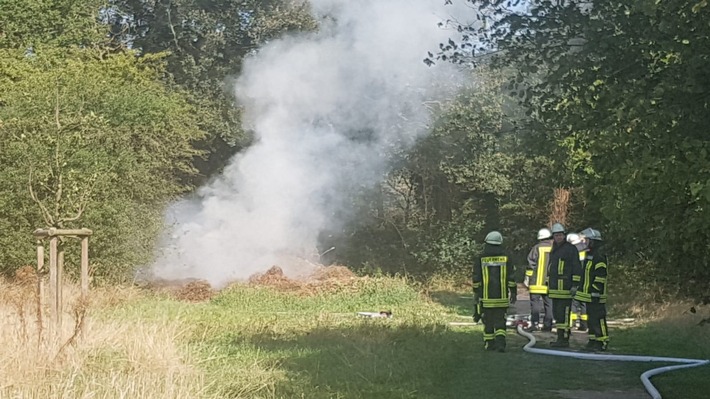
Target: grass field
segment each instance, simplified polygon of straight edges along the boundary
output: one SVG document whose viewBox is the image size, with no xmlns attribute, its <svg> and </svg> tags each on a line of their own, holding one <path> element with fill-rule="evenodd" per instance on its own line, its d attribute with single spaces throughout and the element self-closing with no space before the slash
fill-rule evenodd
<svg viewBox="0 0 710 399">
<path fill-rule="evenodd" d="M 95 289 L 87 310 L 76 305 L 77 293 L 72 289 L 61 338 L 53 340 L 45 319 L 40 332 L 36 317 L 36 299 L 31 288 L 7 284 L 0 285 L 0 316 L 4 324 L 0 334 L 0 398 L 474 398 L 647 398 L 638 376 L 652 366 L 643 364 L 582 361 L 529 354 L 521 349 L 528 340 L 509 332 L 507 353 L 487 353 L 482 350 L 482 326 L 451 327 L 448 322 L 469 321 L 470 297 L 467 292 L 443 285 L 423 287 L 398 278 L 367 278 L 310 292 L 286 291 L 262 286 L 234 285 L 201 302 L 180 301 L 168 293 L 129 287 Z M 686 311 L 687 306 L 666 307 L 666 317 L 647 319 L 631 327 L 612 329 L 612 353 L 701 358 L 710 358 L 710 326 L 696 325 L 708 313 L 706 308 L 694 314 Z M 710 388 L 710 366 L 668 373 L 652 379 L 665 398 L 706 398 Z M 366 318 L 356 315 L 358 311 L 392 310 L 393 318 Z M 78 327 L 76 320 L 86 314 L 86 323 Z M 75 332 L 77 337 L 70 344 L 66 343 Z"/>
</svg>

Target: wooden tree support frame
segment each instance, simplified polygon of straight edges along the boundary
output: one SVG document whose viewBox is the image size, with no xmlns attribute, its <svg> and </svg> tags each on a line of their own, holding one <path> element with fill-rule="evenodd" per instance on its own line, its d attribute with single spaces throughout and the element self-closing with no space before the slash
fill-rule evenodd
<svg viewBox="0 0 710 399">
<path fill-rule="evenodd" d="M 63 284 L 64 252 L 59 245 L 59 241 L 60 237 L 77 238 L 81 240 L 81 293 L 82 301 L 88 297 L 89 282 L 88 240 L 93 231 L 85 228 L 79 229 L 62 229 L 51 228 L 47 229 L 37 229 L 32 234 L 39 239 L 49 239 L 49 292 L 51 316 L 54 323 L 57 328 L 57 332 L 61 330 L 63 309 Z M 38 241 L 37 252 L 37 263 L 38 273 L 42 273 L 44 268 L 45 254 L 44 247 L 42 241 Z M 42 279 L 40 277 L 38 289 L 40 298 L 43 298 L 44 294 Z"/>
</svg>

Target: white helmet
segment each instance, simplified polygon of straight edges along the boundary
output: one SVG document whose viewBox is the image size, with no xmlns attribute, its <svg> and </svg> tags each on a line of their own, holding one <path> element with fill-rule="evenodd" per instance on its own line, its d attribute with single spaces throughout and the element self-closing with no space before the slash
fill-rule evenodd
<svg viewBox="0 0 710 399">
<path fill-rule="evenodd" d="M 545 228 L 543 228 L 539 230 L 537 237 L 538 240 L 543 240 L 548 239 L 552 237 L 552 234 L 549 229 Z"/>
<path fill-rule="evenodd" d="M 565 233 L 565 227 L 560 223 L 555 223 L 552 225 L 551 232 L 551 233 L 555 234 L 556 233 Z"/>
<path fill-rule="evenodd" d="M 591 240 L 602 241 L 602 237 L 601 233 L 597 230 L 591 228 L 587 228 L 581 232 L 582 235 L 587 238 Z"/>
<path fill-rule="evenodd" d="M 582 242 L 582 238 L 579 234 L 573 233 L 569 233 L 566 238 L 568 242 L 574 245 L 576 245 Z"/>
<path fill-rule="evenodd" d="M 487 234 L 484 241 L 489 244 L 494 245 L 501 245 L 503 241 L 503 238 L 500 232 L 496 231 L 491 231 L 491 232 Z"/>
</svg>

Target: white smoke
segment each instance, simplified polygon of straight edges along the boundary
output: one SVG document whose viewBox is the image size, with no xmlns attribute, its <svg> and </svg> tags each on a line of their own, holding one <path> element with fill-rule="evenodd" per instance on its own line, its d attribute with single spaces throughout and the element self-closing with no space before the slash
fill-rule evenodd
<svg viewBox="0 0 710 399">
<path fill-rule="evenodd" d="M 322 25 L 317 33 L 285 38 L 272 42 L 246 61 L 235 88 L 236 95 L 245 110 L 245 126 L 255 133 L 255 144 L 236 156 L 216 181 L 200 189 L 196 200 L 186 200 L 173 206 L 167 216 L 173 230 L 153 271 L 155 275 L 168 279 L 199 278 L 218 286 L 233 280 L 245 279 L 274 265 L 280 265 L 289 276 L 310 272 L 298 268 L 305 263 L 291 264 L 290 259 L 317 260 L 316 246 L 318 233 L 339 222 L 332 217 L 346 208 L 349 189 L 355 185 L 368 186 L 380 180 L 387 167 L 387 154 L 410 146 L 426 132 L 431 114 L 426 104 L 451 97 L 457 82 L 463 80 L 447 62 L 431 68 L 422 63 L 428 51 L 436 50 L 453 32 L 437 27 L 453 11 L 440 0 L 311 0 L 312 7 Z"/>
</svg>

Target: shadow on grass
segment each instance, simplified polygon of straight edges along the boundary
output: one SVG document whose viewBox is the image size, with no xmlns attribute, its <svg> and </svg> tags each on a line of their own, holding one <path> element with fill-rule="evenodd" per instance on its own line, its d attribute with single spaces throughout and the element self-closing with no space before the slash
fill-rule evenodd
<svg viewBox="0 0 710 399">
<path fill-rule="evenodd" d="M 624 388 L 643 392 L 637 379 L 644 366 L 607 364 L 603 371 L 585 373 L 579 360 L 534 355 L 523 352 L 521 347 L 528 341 L 510 332 L 508 339 L 508 353 L 483 352 L 480 329 L 449 329 L 441 325 L 421 326 L 391 325 L 385 320 L 373 320 L 351 328 L 319 328 L 301 336 L 286 338 L 270 334 L 252 336 L 248 341 L 262 352 L 280 354 L 279 368 L 288 378 L 276 384 L 275 391 L 277 397 L 335 398 L 456 398 L 473 397 L 502 398 L 514 396 L 520 398 L 558 397 L 555 391 L 561 388 L 574 389 L 589 388 L 593 389 Z"/>
<path fill-rule="evenodd" d="M 473 312 L 473 294 L 469 293 L 463 294 L 459 292 L 447 291 L 433 291 L 428 294 L 431 300 L 444 306 L 452 310 L 456 314 L 462 316 L 472 316 Z"/>
</svg>

